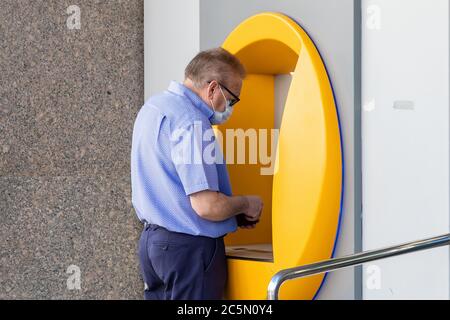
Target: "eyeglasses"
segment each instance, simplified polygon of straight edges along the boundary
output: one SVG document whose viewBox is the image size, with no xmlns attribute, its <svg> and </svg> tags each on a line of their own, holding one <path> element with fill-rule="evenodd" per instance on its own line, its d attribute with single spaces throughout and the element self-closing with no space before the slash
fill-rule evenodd
<svg viewBox="0 0 450 320">
<path fill-rule="evenodd" d="M 234 99 L 233 98 L 230 102 L 230 106 L 232 106 L 240 101 L 240 98 L 238 97 L 230 90 L 225 86 L 221 83 L 219 81 L 218 84 L 226 90 Z M 207 82 L 208 84 L 212 82 L 213 81 L 209 81 Z"/>
</svg>

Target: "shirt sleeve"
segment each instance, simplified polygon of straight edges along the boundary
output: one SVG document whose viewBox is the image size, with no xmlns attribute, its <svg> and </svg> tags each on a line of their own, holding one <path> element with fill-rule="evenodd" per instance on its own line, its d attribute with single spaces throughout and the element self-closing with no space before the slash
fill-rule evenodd
<svg viewBox="0 0 450 320">
<path fill-rule="evenodd" d="M 172 131 L 170 139 L 171 143 L 171 157 L 177 172 L 179 178 L 183 186 L 186 195 L 205 190 L 219 191 L 219 182 L 215 159 L 211 155 L 210 149 L 215 145 L 215 137 L 206 142 L 204 137 L 209 135 L 204 135 L 206 130 L 212 130 L 211 126 L 208 126 L 201 121 L 194 121 L 178 128 Z"/>
</svg>

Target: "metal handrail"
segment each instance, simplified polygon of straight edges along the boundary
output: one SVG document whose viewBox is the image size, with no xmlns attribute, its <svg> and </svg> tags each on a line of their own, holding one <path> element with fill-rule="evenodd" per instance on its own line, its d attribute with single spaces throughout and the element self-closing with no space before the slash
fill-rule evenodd
<svg viewBox="0 0 450 320">
<path fill-rule="evenodd" d="M 381 249 L 363 252 L 343 257 L 331 259 L 307 265 L 282 270 L 276 273 L 272 278 L 268 286 L 268 293 L 267 298 L 270 300 L 277 300 L 278 298 L 280 287 L 285 281 L 313 275 L 357 265 L 372 261 L 429 249 L 444 246 L 450 244 L 450 233 L 444 235 L 417 241 L 402 244 Z"/>
</svg>

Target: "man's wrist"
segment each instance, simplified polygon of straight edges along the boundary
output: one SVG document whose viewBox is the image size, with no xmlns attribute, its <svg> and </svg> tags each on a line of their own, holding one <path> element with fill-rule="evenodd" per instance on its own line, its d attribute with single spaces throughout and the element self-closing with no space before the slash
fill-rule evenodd
<svg viewBox="0 0 450 320">
<path fill-rule="evenodd" d="M 243 204 L 241 212 L 238 213 L 243 213 L 248 211 L 249 207 L 249 201 L 247 197 L 245 196 L 241 196 L 243 201 Z"/>
</svg>

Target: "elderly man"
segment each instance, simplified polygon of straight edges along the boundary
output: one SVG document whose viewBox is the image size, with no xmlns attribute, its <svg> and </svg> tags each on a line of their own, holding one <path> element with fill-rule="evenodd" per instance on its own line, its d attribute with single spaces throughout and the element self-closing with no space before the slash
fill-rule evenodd
<svg viewBox="0 0 450 320">
<path fill-rule="evenodd" d="M 261 197 L 252 195 L 232 195 L 228 173 L 224 161 L 205 161 L 206 148 L 212 141 L 204 141 L 205 133 L 212 130 L 211 125 L 223 123 L 230 117 L 234 103 L 238 103 L 245 69 L 236 57 L 222 48 L 215 48 L 198 53 L 185 69 L 185 79 L 183 83 L 172 81 L 167 90 L 149 98 L 139 112 L 134 125 L 131 158 L 132 200 L 136 213 L 144 225 L 139 244 L 140 267 L 145 284 L 144 299 L 222 299 L 227 278 L 227 267 L 225 255 L 224 236 L 228 233 L 236 231 L 237 227 L 253 228 L 259 220 L 263 206 Z M 179 157 L 180 151 L 190 150 L 190 154 Z M 220 152 L 220 157 L 215 154 L 214 159 L 223 158 Z M 211 140 L 215 142 L 215 136 L 210 134 Z M 197 161 L 191 161 L 193 153 Z"/>
</svg>

